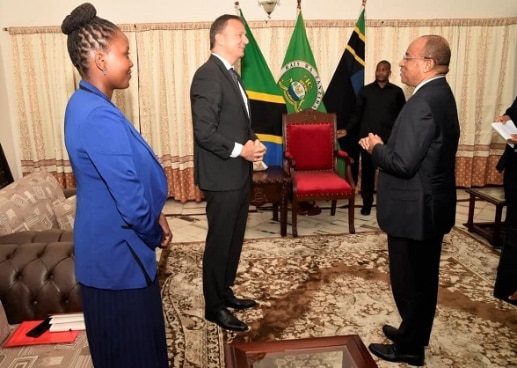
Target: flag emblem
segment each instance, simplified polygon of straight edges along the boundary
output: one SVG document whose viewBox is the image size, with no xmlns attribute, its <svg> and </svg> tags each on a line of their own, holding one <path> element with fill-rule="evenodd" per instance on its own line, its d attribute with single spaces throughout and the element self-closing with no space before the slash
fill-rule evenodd
<svg viewBox="0 0 517 368">
<path fill-rule="evenodd" d="M 277 83 L 283 91 L 286 102 L 292 106 L 294 111 L 298 112 L 307 108 L 311 108 L 317 110 L 321 103 L 324 91 L 322 85 L 321 80 L 316 68 L 306 61 L 300 60 L 294 60 L 284 66 L 281 71 L 282 76 Z"/>
<path fill-rule="evenodd" d="M 277 83 L 282 91 L 288 113 L 295 113 L 310 108 L 323 112 L 326 112 L 323 102 L 324 89 L 317 69 L 316 64 L 307 36 L 300 7 L 298 5 L 298 14 L 295 26 L 286 53 L 281 70 L 281 75 Z"/>
</svg>

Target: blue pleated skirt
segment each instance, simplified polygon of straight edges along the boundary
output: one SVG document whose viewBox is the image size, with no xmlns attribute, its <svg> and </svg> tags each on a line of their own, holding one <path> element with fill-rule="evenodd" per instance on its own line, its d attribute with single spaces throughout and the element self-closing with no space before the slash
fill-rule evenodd
<svg viewBox="0 0 517 368">
<path fill-rule="evenodd" d="M 86 286 L 81 284 L 81 294 L 88 342 L 93 363 L 95 368 L 168 368 L 168 362 L 163 311 L 159 284 L 156 279 L 150 286 L 139 289 L 117 290 L 100 289 Z"/>
</svg>

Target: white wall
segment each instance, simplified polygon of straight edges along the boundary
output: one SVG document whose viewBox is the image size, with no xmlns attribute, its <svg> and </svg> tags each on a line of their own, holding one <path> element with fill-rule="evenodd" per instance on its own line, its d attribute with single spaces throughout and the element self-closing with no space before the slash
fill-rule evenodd
<svg viewBox="0 0 517 368">
<path fill-rule="evenodd" d="M 17 61 L 12 59 L 9 33 L 2 30 L 6 27 L 60 25 L 64 17 L 76 6 L 84 2 L 83 0 L 0 0 L 0 67 L 0 139 L 15 178 L 21 176 L 19 161 L 20 155 L 18 149 L 18 133 L 16 125 L 16 102 L 13 93 L 13 64 Z M 189 22 L 200 21 L 211 21 L 223 13 L 235 13 L 233 0 L 149 0 L 145 1 L 125 0 L 89 0 L 97 7 L 98 15 L 117 23 Z M 517 17 L 517 0 L 368 0 L 366 6 L 366 19 L 430 19 L 453 18 L 500 18 Z M 356 20 L 361 7 L 361 0 L 305 0 L 301 2 L 304 19 L 339 19 Z M 256 0 L 242 0 L 239 5 L 248 21 L 267 20 L 267 16 Z M 272 20 L 295 20 L 297 0 L 282 0 L 271 16 Z"/>
</svg>

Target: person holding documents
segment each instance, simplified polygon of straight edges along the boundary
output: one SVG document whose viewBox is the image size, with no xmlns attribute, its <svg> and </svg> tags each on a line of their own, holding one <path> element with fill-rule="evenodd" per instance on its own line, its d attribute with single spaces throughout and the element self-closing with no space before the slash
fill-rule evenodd
<svg viewBox="0 0 517 368">
<path fill-rule="evenodd" d="M 517 145 L 517 134 L 512 134 L 508 140 L 505 151 L 497 165 L 499 171 L 504 171 L 503 182 L 505 197 L 507 206 L 505 239 L 501 253 L 494 289 L 494 296 L 511 304 L 517 305 Z M 511 121 L 517 121 L 517 97 L 512 105 L 508 108 L 504 114 L 495 118 L 495 122 L 501 122 L 506 124 Z"/>
</svg>

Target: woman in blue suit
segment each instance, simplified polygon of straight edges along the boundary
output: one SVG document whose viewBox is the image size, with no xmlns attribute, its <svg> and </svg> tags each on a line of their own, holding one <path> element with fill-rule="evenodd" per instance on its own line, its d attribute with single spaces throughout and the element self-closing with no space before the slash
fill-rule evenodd
<svg viewBox="0 0 517 368">
<path fill-rule="evenodd" d="M 162 211 L 167 195 L 167 184 L 163 169 L 152 150 L 121 112 L 110 100 L 114 90 L 128 88 L 133 64 L 129 56 L 128 38 L 115 24 L 96 16 L 96 9 L 88 2 L 77 7 L 63 21 L 62 30 L 68 37 L 68 51 L 73 64 L 82 76 L 79 87 L 69 100 L 65 114 L 65 142 L 77 184 L 77 208 L 74 229 L 75 262 L 76 276 L 80 284 L 86 328 L 91 355 L 95 367 L 168 367 L 163 312 L 157 274 L 155 249 L 171 243 L 172 235 Z"/>
</svg>

